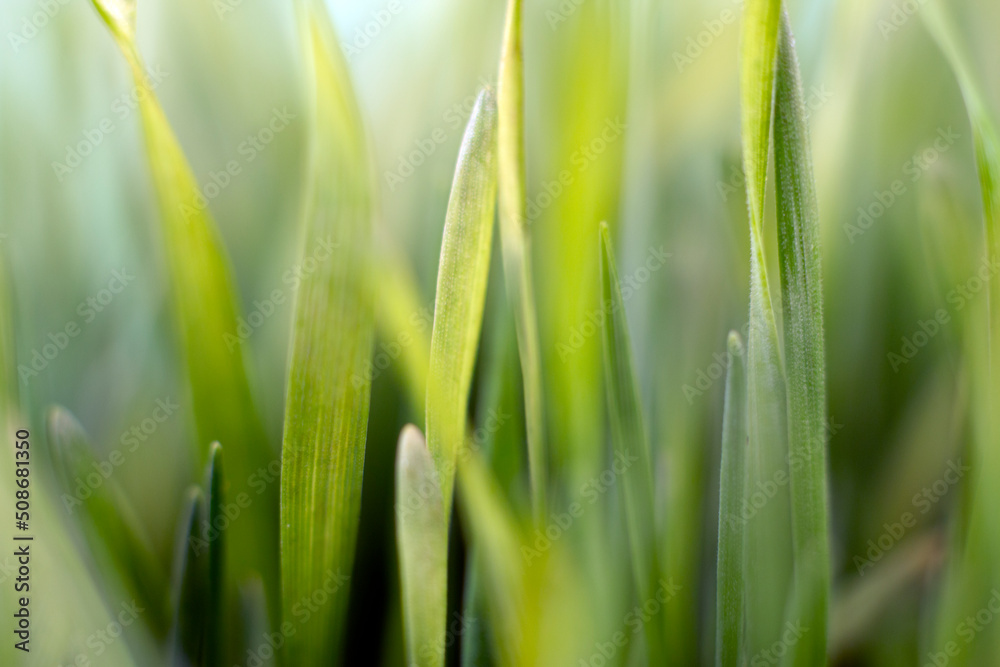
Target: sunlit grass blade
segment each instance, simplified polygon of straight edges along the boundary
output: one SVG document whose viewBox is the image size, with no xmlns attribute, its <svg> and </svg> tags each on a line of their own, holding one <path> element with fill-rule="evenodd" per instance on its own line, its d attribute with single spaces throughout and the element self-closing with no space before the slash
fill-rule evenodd
<svg viewBox="0 0 1000 667">
<path fill-rule="evenodd" d="M 723 417 L 718 535 L 716 634 L 716 666 L 742 665 L 746 660 L 742 642 L 744 615 L 744 583 L 747 574 L 744 569 L 744 525 L 740 517 L 746 477 L 746 449 L 747 443 L 746 420 L 747 402 L 743 344 L 737 332 L 730 332 L 728 339 L 728 366 Z"/>
<path fill-rule="evenodd" d="M 650 453 L 638 389 L 623 298 L 607 224 L 602 223 L 600 230 L 600 258 L 603 312 L 608 313 L 602 323 L 605 381 L 613 443 L 616 456 L 637 464 L 621 481 L 626 521 L 637 600 L 652 600 L 660 574 L 657 554 L 656 525 Z M 645 625 L 650 664 L 665 664 L 666 652 L 660 623 L 658 619 Z"/>
<path fill-rule="evenodd" d="M 269 463 L 275 457 L 263 431 L 248 383 L 242 347 L 237 332 L 239 309 L 231 268 L 216 224 L 209 211 L 193 173 L 156 96 L 135 43 L 135 0 L 92 0 L 123 52 L 134 80 L 147 152 L 148 164 L 158 200 L 164 250 L 170 274 L 178 336 L 187 373 L 198 436 L 199 458 L 207 458 L 209 442 L 222 441 L 230 448 L 235 493 L 244 492 L 250 474 Z M 272 582 L 276 564 L 277 489 L 269 485 L 241 520 L 232 526 L 235 561 L 241 572 L 260 571 Z"/>
<path fill-rule="evenodd" d="M 458 160 L 444 227 L 439 265 L 428 379 L 426 406 L 428 448 L 437 468 L 443 497 L 446 521 L 450 513 L 456 457 L 464 442 L 467 425 L 468 399 L 481 328 L 491 252 L 493 222 L 495 213 L 497 184 L 496 139 L 496 104 L 492 91 L 484 90 L 480 94 L 467 127 Z"/>
<path fill-rule="evenodd" d="M 522 371 L 530 473 L 535 519 L 539 522 L 546 514 L 546 451 L 540 348 L 529 236 L 525 211 L 524 94 L 524 71 L 522 25 L 522 0 L 508 0 L 498 83 L 499 199 L 499 212 L 505 283 L 514 318 Z"/>
<path fill-rule="evenodd" d="M 437 471 L 422 434 L 415 426 L 407 425 L 400 434 L 396 464 L 396 530 L 402 590 L 403 619 L 407 650 L 407 666 L 439 667 L 444 664 L 445 638 L 445 624 L 447 608 L 447 547 L 448 529 Z"/>
<path fill-rule="evenodd" d="M 780 0 L 748 0 L 744 7 L 741 39 L 740 84 L 743 158 L 750 222 L 750 310 L 747 349 L 748 413 L 747 494 L 775 485 L 775 493 L 746 526 L 746 637 L 748 654 L 753 655 L 772 645 L 777 638 L 783 622 L 791 565 L 788 486 L 775 484 L 776 476 L 786 475 L 787 435 L 784 379 L 765 256 L 764 205 L 780 9 Z"/>
<path fill-rule="evenodd" d="M 189 491 L 182 514 L 182 521 L 178 529 L 175 550 L 172 603 L 174 618 L 170 644 L 171 664 L 175 667 L 206 667 L 210 664 L 206 658 L 207 640 L 206 628 L 209 594 L 209 554 L 199 546 L 204 538 L 204 523 L 206 515 L 205 497 L 200 488 L 192 487 Z"/>
<path fill-rule="evenodd" d="M 782 13 L 775 90 L 774 143 L 780 274 L 782 293 L 783 336 L 787 391 L 789 460 L 796 463 L 789 466 L 792 512 L 794 561 L 793 596 L 787 621 L 800 622 L 811 630 L 789 648 L 787 661 L 795 665 L 813 665 L 825 662 L 830 580 L 830 571 L 826 471 L 826 384 L 819 218 L 798 61 L 787 13 Z"/>
<path fill-rule="evenodd" d="M 202 537 L 207 548 L 207 586 L 205 604 L 206 660 L 209 665 L 222 664 L 224 660 L 224 649 L 227 644 L 227 629 L 224 623 L 226 584 L 225 558 L 226 546 L 226 531 L 230 520 L 223 514 L 225 501 L 224 491 L 225 483 L 222 460 L 222 448 L 218 442 L 211 444 L 205 479 L 205 504 L 206 514 L 202 528 Z"/>
<path fill-rule="evenodd" d="M 281 494 L 281 574 L 283 621 L 296 622 L 294 611 L 300 600 L 324 589 L 330 599 L 286 642 L 284 664 L 331 664 L 339 658 L 349 589 L 342 582 L 351 575 L 358 530 L 370 395 L 370 376 L 367 371 L 371 356 L 374 325 L 370 275 L 371 247 L 372 187 L 367 143 L 345 63 L 327 14 L 321 3 L 311 2 L 301 5 L 300 26 L 312 88 L 311 149 L 303 253 L 307 253 L 321 241 L 332 239 L 332 255 L 301 281 L 296 295 L 290 351 L 282 457 Z"/>
<path fill-rule="evenodd" d="M 91 549 L 97 553 L 106 553 L 114 567 L 112 571 L 121 573 L 127 590 L 149 608 L 150 625 L 155 631 L 165 633 L 168 614 L 165 602 L 167 589 L 165 574 L 153 554 L 138 519 L 114 478 L 101 476 L 101 467 L 81 426 L 67 410 L 57 406 L 50 409 L 47 424 L 53 463 L 62 488 L 61 498 L 63 507 L 79 519 Z M 89 482 L 95 473 L 99 475 L 100 485 Z M 103 465 L 110 467 L 111 463 L 102 460 Z"/>
</svg>

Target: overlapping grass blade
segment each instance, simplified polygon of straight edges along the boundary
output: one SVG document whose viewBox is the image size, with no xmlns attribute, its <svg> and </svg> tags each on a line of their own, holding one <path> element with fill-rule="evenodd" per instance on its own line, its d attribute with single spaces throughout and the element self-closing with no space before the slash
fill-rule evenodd
<svg viewBox="0 0 1000 667">
<path fill-rule="evenodd" d="M 744 664 L 747 660 L 743 650 L 744 584 L 747 574 L 744 569 L 744 525 L 740 517 L 746 478 L 746 459 L 747 433 L 746 428 L 747 392 L 743 344 L 737 332 L 730 332 L 728 339 L 728 362 L 723 419 L 720 486 L 717 571 L 716 648 L 716 666 L 721 667 Z"/>
<path fill-rule="evenodd" d="M 746 604 L 748 654 L 755 655 L 777 640 L 783 620 L 791 561 L 789 521 L 790 511 L 787 485 L 778 485 L 774 478 L 786 475 L 787 435 L 784 379 L 765 259 L 764 210 L 766 178 L 781 0 L 750 0 L 744 5 L 740 67 L 742 144 L 750 223 L 750 309 L 747 349 L 748 409 L 748 471 L 747 494 L 775 486 L 775 492 L 746 526 L 747 561 Z"/>
<path fill-rule="evenodd" d="M 428 447 L 438 472 L 447 521 L 450 511 L 454 480 L 456 457 L 464 442 L 466 430 L 469 392 L 481 328 L 490 258 L 497 186 L 496 104 L 492 91 L 484 90 L 480 94 L 467 127 L 458 160 L 444 227 L 439 265 L 426 401 Z"/>
<path fill-rule="evenodd" d="M 523 101 L 524 97 L 524 71 L 522 25 L 522 0 L 508 0 L 498 83 L 499 207 L 502 252 L 507 293 L 513 312 L 523 379 L 530 475 L 535 518 L 539 522 L 546 514 L 546 450 L 540 349 L 529 236 L 525 211 L 526 204 Z"/>
<path fill-rule="evenodd" d="M 249 476 L 275 458 L 265 436 L 251 395 L 237 326 L 239 311 L 232 274 L 220 235 L 196 180 L 151 85 L 135 42 L 135 0 L 92 0 L 111 31 L 131 69 L 141 115 L 149 165 L 159 204 L 164 250 L 169 268 L 179 337 L 191 393 L 199 445 L 199 456 L 205 459 L 209 442 L 222 441 L 230 448 L 235 494 L 246 490 Z M 232 524 L 235 562 L 242 574 L 256 569 L 273 582 L 276 563 L 277 489 L 269 484 L 246 512 L 242 521 Z"/>
<path fill-rule="evenodd" d="M 830 576 L 826 468 L 826 389 L 822 283 L 818 210 L 798 62 L 787 13 L 782 12 L 775 89 L 774 144 L 780 273 L 783 310 L 783 343 L 787 388 L 787 408 L 790 473 L 794 560 L 793 594 L 788 621 L 801 623 L 811 630 L 789 648 L 787 660 L 794 665 L 813 665 L 825 662 Z"/>
<path fill-rule="evenodd" d="M 332 255 L 301 281 L 296 297 L 290 355 L 283 442 L 281 486 L 281 574 L 283 619 L 294 623 L 294 605 L 322 589 L 330 599 L 286 642 L 285 664 L 332 664 L 340 655 L 348 588 L 343 582 L 351 574 L 358 529 L 370 394 L 370 375 L 366 372 L 372 351 L 373 313 L 370 292 L 372 188 L 367 146 L 346 66 L 324 7 L 316 1 L 300 5 L 300 25 L 312 89 L 311 149 L 303 253 L 308 253 L 319 242 L 332 238 Z"/>
<path fill-rule="evenodd" d="M 191 487 L 182 514 L 183 519 L 178 529 L 175 551 L 172 600 L 174 617 L 170 646 L 171 664 L 175 667 L 207 667 L 208 663 L 206 654 L 207 646 L 206 624 L 207 620 L 210 582 L 209 577 L 209 554 L 200 546 L 204 538 L 204 523 L 206 515 L 206 504 L 203 492 L 198 487 Z"/>
<path fill-rule="evenodd" d="M 415 426 L 407 425 L 400 434 L 396 464 L 396 531 L 402 589 L 403 619 L 407 651 L 407 666 L 439 667 L 444 664 L 446 615 L 447 611 L 447 548 L 448 530 L 437 470 L 421 433 Z"/>
<path fill-rule="evenodd" d="M 100 467 L 81 425 L 66 409 L 56 406 L 49 410 L 47 425 L 53 463 L 62 488 L 61 500 L 66 510 L 79 518 L 91 549 L 97 553 L 106 553 L 113 565 L 113 571 L 121 573 L 124 577 L 125 588 L 148 608 L 148 618 L 153 629 L 162 634 L 166 631 L 168 612 L 165 602 L 167 586 L 164 573 L 151 550 L 136 515 L 114 478 L 109 477 L 96 486 L 86 481 Z"/>
<path fill-rule="evenodd" d="M 637 597 L 639 601 L 652 600 L 660 573 L 657 552 L 655 511 L 650 454 L 639 395 L 623 298 L 607 224 L 602 223 L 600 230 L 600 257 L 603 312 L 608 314 L 602 321 L 605 380 L 615 456 L 637 464 L 621 482 L 624 501 L 625 517 Z M 665 664 L 667 654 L 660 623 L 658 619 L 645 625 L 650 664 Z"/>
</svg>

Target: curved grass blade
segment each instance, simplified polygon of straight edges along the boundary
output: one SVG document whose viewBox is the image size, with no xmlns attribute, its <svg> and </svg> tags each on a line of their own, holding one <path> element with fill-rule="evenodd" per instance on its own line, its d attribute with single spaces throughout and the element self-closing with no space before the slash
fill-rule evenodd
<svg viewBox="0 0 1000 667">
<path fill-rule="evenodd" d="M 66 409 L 55 405 L 49 411 L 47 425 L 53 463 L 62 487 L 62 502 L 68 512 L 79 517 L 84 530 L 84 534 L 94 551 L 107 554 L 114 566 L 114 571 L 122 573 L 127 590 L 147 607 L 151 627 L 162 636 L 166 631 L 168 612 L 165 604 L 167 583 L 133 510 L 114 478 L 108 477 L 98 486 L 86 485 L 86 478 L 100 468 L 83 428 Z M 86 488 L 90 493 L 86 498 L 81 499 L 80 488 Z"/>
<path fill-rule="evenodd" d="M 447 548 L 448 530 L 437 470 L 421 433 L 415 426 L 407 425 L 400 434 L 396 464 L 396 530 L 402 590 L 403 618 L 407 651 L 407 666 L 442 667 L 445 655 L 445 628 L 447 609 Z"/>
<path fill-rule="evenodd" d="M 660 575 L 657 552 L 655 510 L 650 455 L 640 401 L 623 298 L 607 224 L 602 222 L 600 229 L 600 257 L 603 312 L 609 314 L 602 321 L 605 379 L 615 455 L 629 461 L 637 461 L 636 466 L 621 482 L 624 499 L 625 517 L 637 597 L 641 601 L 652 599 Z M 666 664 L 666 649 L 659 619 L 645 625 L 650 664 Z"/>
<path fill-rule="evenodd" d="M 830 581 L 830 568 L 826 472 L 826 384 L 819 218 L 799 68 L 787 13 L 782 12 L 775 91 L 774 143 L 780 272 L 783 306 L 783 338 L 786 375 L 789 460 L 796 463 L 789 466 L 794 552 L 793 594 L 788 620 L 811 629 L 789 648 L 786 660 L 793 665 L 812 665 L 825 663 Z"/>
<path fill-rule="evenodd" d="M 540 348 L 529 237 L 526 215 L 523 101 L 524 91 L 522 21 L 522 0 L 508 0 L 498 83 L 499 207 L 502 253 L 507 294 L 513 312 L 523 379 L 530 475 L 535 519 L 539 524 L 546 515 L 546 453 Z"/>
<path fill-rule="evenodd" d="M 746 586 L 747 651 L 752 656 L 772 645 L 781 632 L 788 589 L 788 574 L 792 568 L 789 523 L 790 510 L 787 486 L 774 484 L 775 476 L 786 475 L 787 437 L 785 391 L 775 319 L 767 275 L 763 232 L 765 191 L 780 10 L 780 0 L 748 0 L 744 5 L 740 73 L 741 119 L 744 172 L 746 176 L 751 241 L 749 330 L 747 343 L 748 425 L 747 492 L 774 485 L 777 491 L 746 526 L 747 581 Z"/>
<path fill-rule="evenodd" d="M 351 574 L 358 531 L 370 395 L 370 376 L 366 371 L 371 358 L 374 320 L 370 290 L 372 189 L 367 144 L 345 63 L 324 7 L 318 2 L 302 4 L 299 17 L 312 83 L 313 102 L 308 197 L 305 210 L 304 253 L 321 241 L 332 241 L 331 257 L 303 279 L 296 293 L 283 440 L 281 486 L 281 572 L 283 620 L 298 627 L 285 646 L 285 664 L 332 664 L 339 656 L 348 597 L 345 582 Z M 330 598 L 302 625 L 294 615 L 295 604 L 323 589 Z"/>
<path fill-rule="evenodd" d="M 453 491 L 456 457 L 465 439 L 469 393 L 482 321 L 492 242 L 492 228 L 496 203 L 497 177 L 496 144 L 497 104 L 491 91 L 484 90 L 480 94 L 466 130 L 458 160 L 444 227 L 439 265 L 426 401 L 428 448 L 436 466 L 443 495 L 445 519 L 449 518 Z"/>
<path fill-rule="evenodd" d="M 226 549 L 226 529 L 228 525 L 223 514 L 224 500 L 224 478 L 222 459 L 222 446 L 217 442 L 211 444 L 205 480 L 206 500 L 206 516 L 202 531 L 202 538 L 207 545 L 207 584 L 205 610 L 206 660 L 209 665 L 224 664 L 223 651 L 227 643 L 226 628 L 224 624 L 224 604 L 226 589 L 225 555 Z"/>
<path fill-rule="evenodd" d="M 160 220 L 171 281 L 179 341 L 186 366 L 198 436 L 199 456 L 206 459 L 209 442 L 226 442 L 232 453 L 234 492 L 250 491 L 246 481 L 255 470 L 266 466 L 275 456 L 265 436 L 251 393 L 242 350 L 236 330 L 239 312 L 233 277 L 217 226 L 201 196 L 198 184 L 151 85 L 134 40 L 135 0 L 93 0 L 130 66 L 136 89 L 149 165 L 160 208 Z M 269 484 L 247 511 L 244 518 L 232 526 L 235 564 L 241 572 L 260 571 L 268 581 L 275 581 L 276 565 L 277 489 Z"/>
<path fill-rule="evenodd" d="M 206 504 L 204 494 L 195 486 L 189 490 L 182 515 L 183 519 L 178 530 L 175 552 L 172 599 L 174 612 L 174 620 L 171 639 L 171 664 L 175 667 L 207 667 L 210 663 L 206 660 L 207 638 L 207 606 L 209 598 L 209 557 L 207 551 L 199 547 L 204 537 L 204 523 L 206 515 Z"/>
<path fill-rule="evenodd" d="M 728 339 L 728 364 L 723 421 L 720 483 L 717 590 L 716 665 L 720 667 L 745 664 L 747 660 L 743 650 L 744 584 L 746 577 L 744 558 L 744 530 L 740 514 L 746 478 L 746 457 L 747 435 L 746 428 L 747 392 L 743 344 L 737 332 L 730 332 Z"/>
</svg>

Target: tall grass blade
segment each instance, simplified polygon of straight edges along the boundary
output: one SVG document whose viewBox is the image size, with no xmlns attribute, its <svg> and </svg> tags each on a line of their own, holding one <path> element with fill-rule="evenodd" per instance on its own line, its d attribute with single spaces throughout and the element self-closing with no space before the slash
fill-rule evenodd
<svg viewBox="0 0 1000 667">
<path fill-rule="evenodd" d="M 603 312 L 608 313 L 602 323 L 605 381 L 615 456 L 636 464 L 621 481 L 626 521 L 637 599 L 642 602 L 653 598 L 660 573 L 657 552 L 655 510 L 649 446 L 640 401 L 623 298 L 607 224 L 603 222 L 600 228 L 600 257 Z M 645 625 L 650 664 L 665 664 L 666 651 L 660 622 L 655 620 Z"/>
<path fill-rule="evenodd" d="M 747 348 L 748 406 L 748 473 L 747 494 L 775 486 L 775 493 L 746 526 L 747 563 L 746 604 L 748 654 L 755 655 L 773 644 L 781 630 L 788 587 L 788 573 L 792 567 L 789 524 L 790 510 L 787 486 L 774 483 L 776 476 L 786 475 L 787 438 L 785 391 L 775 319 L 767 274 L 764 240 L 764 203 L 780 10 L 780 0 L 748 0 L 744 7 L 741 50 L 740 79 L 742 143 L 750 223 L 750 309 Z"/>
<path fill-rule="evenodd" d="M 174 619 L 171 640 L 171 664 L 175 667 L 206 667 L 211 664 L 207 659 L 207 626 L 209 591 L 209 556 L 198 547 L 204 537 L 204 522 L 207 514 L 205 497 L 200 488 L 192 487 L 189 492 L 182 515 L 183 519 L 178 531 L 175 552 L 172 599 L 173 603 Z"/>
<path fill-rule="evenodd" d="M 216 224 L 207 207 L 196 180 L 151 85 L 134 40 L 135 0 L 93 0 L 95 6 L 111 31 L 130 68 L 135 85 L 151 175 L 159 204 L 164 247 L 169 268 L 180 344 L 187 371 L 202 461 L 207 457 L 209 442 L 222 441 L 230 448 L 235 494 L 249 489 L 246 481 L 255 470 L 266 466 L 275 456 L 264 434 L 248 381 L 242 347 L 236 332 L 239 312 L 234 279 Z M 248 510 L 243 520 L 232 525 L 235 562 L 242 574 L 256 569 L 273 582 L 276 563 L 277 489 L 269 485 Z"/>
<path fill-rule="evenodd" d="M 716 663 L 718 667 L 745 664 L 746 658 L 743 648 L 744 598 L 744 585 L 747 575 L 744 569 L 744 530 L 740 515 L 746 477 L 746 458 L 747 434 L 746 427 L 747 393 L 743 343 L 737 332 L 730 332 L 728 339 L 728 363 L 723 420 L 720 484 L 718 554 L 717 562 Z"/>
<path fill-rule="evenodd" d="M 491 251 L 497 187 L 496 134 L 497 114 L 495 98 L 491 91 L 485 90 L 480 93 L 466 130 L 458 160 L 444 227 L 438 275 L 429 367 L 426 406 L 428 447 L 438 472 L 443 497 L 445 519 L 449 518 L 453 492 L 456 457 L 465 440 L 469 394 L 482 322 Z"/>
<path fill-rule="evenodd" d="M 97 553 L 106 553 L 113 565 L 111 571 L 123 574 L 125 589 L 149 609 L 148 618 L 153 629 L 163 635 L 166 631 L 168 612 L 165 602 L 167 590 L 165 575 L 150 548 L 148 540 L 134 511 L 114 478 L 110 476 L 95 488 L 87 484 L 86 479 L 100 468 L 83 428 L 65 408 L 55 406 L 50 409 L 47 420 L 47 434 L 58 479 L 61 485 L 61 501 L 66 510 L 79 518 L 86 538 L 92 550 Z M 89 491 L 89 496 L 82 498 L 81 487 Z"/>
<path fill-rule="evenodd" d="M 499 207 L 502 252 L 507 295 L 513 311 L 523 378 L 530 475 L 535 519 L 539 522 L 546 516 L 546 462 L 545 427 L 542 388 L 541 359 L 529 236 L 525 211 L 526 202 L 524 136 L 524 72 L 522 22 L 522 0 L 508 0 L 498 83 Z"/>
<path fill-rule="evenodd" d="M 228 525 L 228 517 L 224 516 L 225 498 L 224 494 L 225 482 L 221 445 L 216 442 L 211 445 L 205 476 L 205 504 L 206 514 L 202 527 L 202 539 L 207 550 L 207 585 L 205 605 L 206 660 L 209 665 L 223 664 L 224 660 L 223 652 L 227 643 L 227 629 L 224 623 L 226 584 L 225 558 L 226 548 L 226 529 Z"/>
<path fill-rule="evenodd" d="M 437 470 L 421 433 L 415 426 L 407 425 L 400 434 L 396 464 L 396 530 L 402 588 L 403 620 L 407 651 L 407 666 L 439 667 L 444 664 L 446 615 L 447 611 L 447 550 L 448 530 Z"/>
<path fill-rule="evenodd" d="M 324 7 L 316 1 L 301 6 L 300 22 L 312 84 L 311 152 L 308 179 L 303 254 L 308 253 L 322 241 L 332 244 L 331 256 L 301 281 L 296 296 L 290 351 L 282 457 L 281 494 L 281 573 L 283 620 L 295 623 L 294 606 L 320 589 L 330 597 L 286 643 L 284 664 L 332 664 L 339 656 L 348 597 L 344 581 L 351 574 L 358 529 L 370 394 L 370 375 L 366 372 L 371 356 L 374 323 L 370 291 L 372 188 L 367 145 L 346 66 Z"/>
<path fill-rule="evenodd" d="M 788 16 L 783 12 L 779 42 L 775 97 L 774 144 L 780 272 L 783 306 L 783 336 L 787 389 L 789 460 L 796 462 L 789 466 L 792 513 L 794 561 L 793 592 L 789 622 L 800 622 L 811 630 L 789 649 L 787 658 L 793 665 L 813 665 L 825 662 L 830 582 L 830 568 L 826 474 L 826 388 L 819 216 L 798 62 Z"/>
</svg>

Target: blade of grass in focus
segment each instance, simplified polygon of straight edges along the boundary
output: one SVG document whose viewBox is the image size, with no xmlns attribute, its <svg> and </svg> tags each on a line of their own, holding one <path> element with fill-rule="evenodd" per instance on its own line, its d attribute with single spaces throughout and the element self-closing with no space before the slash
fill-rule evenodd
<svg viewBox="0 0 1000 667">
<path fill-rule="evenodd" d="M 234 280 L 217 226 L 209 211 L 198 184 L 149 81 L 135 41 L 135 0 L 92 0 L 110 30 L 130 67 L 136 90 L 147 151 L 148 162 L 159 204 L 164 249 L 170 273 L 177 329 L 189 381 L 199 444 L 199 457 L 204 461 L 211 441 L 226 442 L 231 452 L 234 494 L 250 489 L 246 481 L 254 471 L 266 467 L 275 456 L 266 438 L 251 394 L 242 349 L 236 331 L 239 312 Z M 274 586 L 276 569 L 277 490 L 272 483 L 265 488 L 241 520 L 232 526 L 234 564 L 241 575 L 257 570 Z"/>
<path fill-rule="evenodd" d="M 202 532 L 202 539 L 207 549 L 207 585 L 205 603 L 205 656 L 208 665 L 224 664 L 224 648 L 227 643 L 226 626 L 223 620 L 225 609 L 226 580 L 225 563 L 227 518 L 223 514 L 225 499 L 223 490 L 225 480 L 222 458 L 222 447 L 216 442 L 211 445 L 205 477 L 205 506 L 206 514 Z"/>
<path fill-rule="evenodd" d="M 89 496 L 82 498 L 79 489 L 87 478 L 100 468 L 83 428 L 66 409 L 56 406 L 49 410 L 47 425 L 53 463 L 62 488 L 61 500 L 64 506 L 71 514 L 78 516 L 91 549 L 98 553 L 106 552 L 114 567 L 111 571 L 121 573 L 124 578 L 125 588 L 148 608 L 148 617 L 151 628 L 160 635 L 165 634 L 168 614 L 165 603 L 167 583 L 133 510 L 114 478 L 110 477 L 94 488 L 88 485 Z"/>
<path fill-rule="evenodd" d="M 657 550 L 655 511 L 650 453 L 640 401 L 623 298 L 607 224 L 602 222 L 600 229 L 600 257 L 603 312 L 608 314 L 602 322 L 605 380 L 615 455 L 635 465 L 622 480 L 621 485 L 637 600 L 642 601 L 653 599 L 660 574 Z M 667 655 L 661 628 L 661 618 L 643 626 L 649 649 L 649 664 L 666 664 Z"/>
<path fill-rule="evenodd" d="M 937 642 L 942 645 L 953 638 L 955 626 L 987 603 L 991 591 L 1000 585 L 1000 533 L 996 528 L 994 516 L 1000 501 L 1000 450 L 997 446 L 1000 441 L 1000 272 L 992 270 L 987 281 L 987 311 L 984 318 L 975 317 L 982 311 L 973 309 L 969 325 L 972 330 L 967 342 L 973 374 L 972 451 L 973 465 L 964 530 L 956 531 L 951 565 L 938 615 Z M 929 2 L 922 10 L 922 19 L 950 65 L 959 85 L 970 121 L 983 210 L 986 258 L 992 268 L 1000 263 L 1000 141 L 982 89 L 971 67 L 950 15 L 940 2 Z M 1000 652 L 1000 630 L 986 626 L 985 637 L 977 637 L 977 645 L 956 658 L 956 664 L 975 664 Z"/>
<path fill-rule="evenodd" d="M 744 584 L 747 574 L 744 570 L 744 525 L 740 518 L 746 475 L 746 448 L 747 444 L 746 421 L 747 402 L 743 344 L 737 332 L 730 332 L 728 339 L 728 366 L 723 417 L 718 538 L 717 593 L 716 666 L 743 665 L 747 661 L 742 642 L 744 615 Z"/>
<path fill-rule="evenodd" d="M 524 72 L 522 28 L 522 0 L 508 0 L 498 83 L 499 211 L 503 262 L 508 299 L 513 311 L 522 371 L 530 474 L 535 520 L 540 523 L 546 513 L 546 453 L 540 350 L 531 257 L 531 248 L 526 215 L 523 100 L 524 96 Z"/>
<path fill-rule="evenodd" d="M 764 205 L 780 9 L 780 0 L 748 0 L 744 6 L 740 53 L 740 85 L 743 158 L 750 222 L 750 307 L 747 349 L 748 413 L 747 495 L 772 486 L 775 492 L 746 526 L 746 637 L 748 655 L 754 655 L 771 646 L 780 634 L 788 591 L 788 574 L 792 568 L 789 523 L 790 510 L 787 485 L 776 483 L 776 478 L 786 474 L 787 435 L 784 379 L 765 260 Z"/>
<path fill-rule="evenodd" d="M 787 12 L 782 12 L 775 87 L 774 145 L 779 252 L 783 325 L 782 332 L 786 378 L 789 461 L 796 462 L 789 466 L 794 553 L 793 596 L 786 620 L 810 628 L 788 651 L 786 660 L 793 665 L 813 665 L 825 663 L 830 581 L 830 566 L 826 474 L 826 383 L 819 217 L 798 61 Z"/>
<path fill-rule="evenodd" d="M 445 663 L 445 625 L 447 609 L 447 551 L 448 529 L 437 471 L 422 434 L 415 426 L 407 425 L 400 434 L 396 464 L 396 533 L 400 564 L 404 631 L 407 649 L 407 666 L 440 667 Z"/>
<path fill-rule="evenodd" d="M 326 10 L 319 1 L 300 4 L 300 26 L 312 95 L 309 178 L 304 223 L 304 255 L 322 241 L 333 245 L 331 256 L 302 280 L 296 294 L 291 338 L 282 457 L 281 490 L 281 578 L 283 621 L 296 623 L 295 604 L 323 589 L 331 599 L 316 610 L 308 624 L 300 625 L 285 645 L 285 664 L 333 664 L 340 656 L 348 594 L 347 580 L 351 575 L 358 530 L 370 395 L 369 367 L 374 327 L 370 277 L 371 248 L 372 188 L 367 143 L 346 66 Z"/>
<path fill-rule="evenodd" d="M 204 537 L 203 523 L 206 515 L 205 497 L 200 488 L 192 487 L 189 492 L 182 515 L 183 520 L 178 530 L 175 552 L 172 596 L 174 615 L 174 621 L 170 645 L 171 663 L 174 667 L 207 667 L 210 663 L 206 659 L 206 634 L 207 608 L 210 586 L 207 554 L 199 546 Z"/>
</svg>

